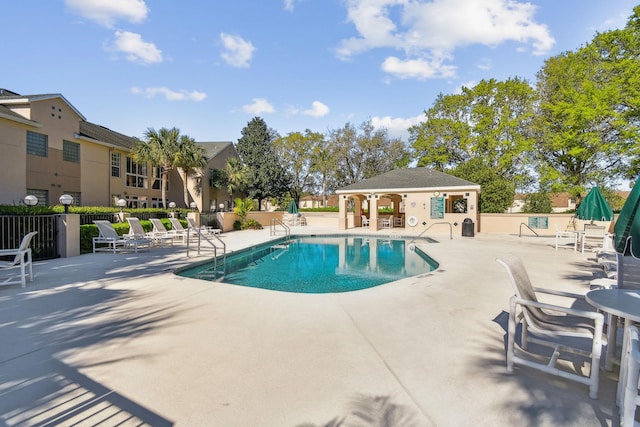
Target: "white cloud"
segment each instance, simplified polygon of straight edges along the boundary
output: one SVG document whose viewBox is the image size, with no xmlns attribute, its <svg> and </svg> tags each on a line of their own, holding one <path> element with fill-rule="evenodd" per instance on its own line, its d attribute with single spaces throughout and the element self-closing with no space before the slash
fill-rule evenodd
<svg viewBox="0 0 640 427">
<path fill-rule="evenodd" d="M 65 5 L 75 13 L 106 27 L 112 28 L 117 20 L 123 20 L 133 23 L 140 23 L 146 19 L 148 12 L 148 8 L 143 0 L 65 0 Z"/>
<path fill-rule="evenodd" d="M 342 59 L 348 59 L 357 54 L 376 48 L 389 48 L 405 52 L 406 59 L 391 61 L 387 66 L 391 70 L 398 70 L 398 75 L 407 77 L 413 75 L 417 78 L 449 76 L 452 68 L 444 63 L 453 60 L 455 49 L 476 44 L 494 47 L 506 42 L 516 42 L 540 55 L 547 53 L 555 43 L 547 26 L 536 22 L 534 18 L 536 7 L 530 3 L 524 3 L 513 0 L 347 0 L 348 20 L 354 24 L 359 36 L 342 40 L 336 51 L 337 56 Z M 416 66 L 424 71 L 415 71 Z M 397 68 L 414 70 L 404 71 Z"/>
<path fill-rule="evenodd" d="M 389 136 L 393 138 L 399 138 L 404 141 L 408 141 L 409 135 L 408 129 L 412 126 L 422 122 L 426 120 L 426 117 L 423 113 L 417 116 L 408 118 L 393 118 L 389 116 L 379 117 L 372 117 L 371 120 L 373 127 L 378 129 L 382 128 L 387 129 Z"/>
<path fill-rule="evenodd" d="M 302 114 L 317 118 L 323 117 L 327 115 L 330 111 L 329 107 L 325 104 L 319 101 L 313 101 L 311 109 L 309 109 L 302 111 Z"/>
<path fill-rule="evenodd" d="M 156 47 L 153 43 L 144 41 L 140 34 L 124 31 L 117 31 L 115 34 L 115 40 L 111 48 L 116 51 L 124 53 L 129 61 L 147 64 L 158 63 L 163 61 L 162 51 Z"/>
<path fill-rule="evenodd" d="M 284 0 L 284 9 L 289 12 L 293 12 L 294 10 L 294 6 L 295 0 Z"/>
<path fill-rule="evenodd" d="M 429 62 L 422 59 L 401 60 L 396 57 L 387 57 L 380 67 L 386 72 L 402 79 L 413 78 L 421 80 L 438 77 L 451 77 L 455 76 L 456 67 L 450 65 L 446 65 L 439 61 Z"/>
<path fill-rule="evenodd" d="M 134 94 L 144 95 L 148 98 L 153 98 L 157 95 L 164 96 L 165 99 L 169 101 L 193 101 L 200 102 L 207 98 L 207 94 L 203 92 L 193 91 L 189 92 L 184 90 L 174 91 L 166 87 L 150 87 L 146 88 L 132 87 L 130 91 Z"/>
<path fill-rule="evenodd" d="M 245 40 L 239 36 L 222 33 L 219 35 L 223 46 L 223 51 L 221 52 L 221 56 L 229 65 L 240 68 L 245 68 L 249 67 L 253 54 L 256 49 L 251 42 Z"/>
<path fill-rule="evenodd" d="M 275 108 L 264 98 L 254 98 L 252 104 L 243 105 L 242 110 L 248 114 L 257 115 L 271 113 L 275 112 Z"/>
</svg>

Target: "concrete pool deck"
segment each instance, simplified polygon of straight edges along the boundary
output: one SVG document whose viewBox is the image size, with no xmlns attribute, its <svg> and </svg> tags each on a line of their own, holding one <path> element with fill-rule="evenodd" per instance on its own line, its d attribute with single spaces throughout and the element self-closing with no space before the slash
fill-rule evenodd
<svg viewBox="0 0 640 427">
<path fill-rule="evenodd" d="M 375 417 L 384 413 L 392 426 L 615 426 L 619 421 L 614 401 L 617 372 L 601 372 L 599 400 L 589 399 L 587 387 L 521 367 L 509 375 L 505 369 L 505 316 L 512 291 L 505 271 L 494 259 L 509 252 L 523 258 L 534 285 L 585 293 L 590 279 L 599 272 L 590 254 L 553 249 L 553 239 L 479 234 L 472 238 L 463 237 L 428 234 L 439 242 L 420 244 L 423 249 L 441 264 L 437 271 L 364 290 L 338 294 L 293 294 L 190 279 L 173 275 L 173 269 L 213 256 L 211 250 L 187 257 L 184 244 L 137 253 L 100 253 L 34 263 L 35 281 L 26 287 L 0 287 L 0 426 L 35 425 L 271 426 L 275 427 L 368 425 L 355 415 L 359 412 Z M 224 233 L 222 237 L 232 251 L 270 239 L 269 230 Z M 332 223 L 309 221 L 309 227 L 293 227 L 293 234 L 343 233 Z M 371 235 L 389 235 L 382 230 Z M 360 234 L 361 229 L 345 231 Z"/>
</svg>

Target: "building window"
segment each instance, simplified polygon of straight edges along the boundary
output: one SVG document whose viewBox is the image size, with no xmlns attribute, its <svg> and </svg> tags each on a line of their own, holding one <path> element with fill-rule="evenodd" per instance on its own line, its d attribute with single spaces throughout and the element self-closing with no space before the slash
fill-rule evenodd
<svg viewBox="0 0 640 427">
<path fill-rule="evenodd" d="M 151 198 L 151 207 L 154 208 L 163 208 L 161 198 Z"/>
<path fill-rule="evenodd" d="M 42 206 L 49 206 L 48 190 L 31 189 L 27 189 L 27 195 L 31 195 L 35 196 L 38 200 L 38 201 L 37 205 Z"/>
<path fill-rule="evenodd" d="M 81 194 L 82 193 L 78 192 L 65 191 L 64 194 L 67 194 L 73 197 L 73 200 L 72 205 L 75 206 L 80 206 L 81 204 Z"/>
<path fill-rule="evenodd" d="M 152 189 L 156 190 L 160 190 L 161 188 L 162 172 L 162 167 L 156 167 L 152 168 L 152 176 L 153 180 Z M 169 180 L 167 176 L 166 188 L 164 189 L 168 191 L 169 187 Z"/>
<path fill-rule="evenodd" d="M 111 153 L 111 176 L 119 178 L 121 173 L 121 155 L 118 153 Z"/>
<path fill-rule="evenodd" d="M 76 163 L 80 163 L 80 144 L 64 140 L 63 141 L 63 160 Z"/>
<path fill-rule="evenodd" d="M 27 131 L 26 144 L 27 154 L 30 154 L 44 157 L 48 157 L 48 136 L 43 134 Z"/>
<path fill-rule="evenodd" d="M 131 157 L 127 157 L 126 174 L 126 186 L 129 187 L 144 188 L 148 188 L 147 167 L 148 166 L 135 163 Z"/>
</svg>

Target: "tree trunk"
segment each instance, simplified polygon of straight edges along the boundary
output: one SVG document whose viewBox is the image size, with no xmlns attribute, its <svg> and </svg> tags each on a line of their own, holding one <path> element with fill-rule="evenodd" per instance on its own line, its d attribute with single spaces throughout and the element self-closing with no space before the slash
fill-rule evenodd
<svg viewBox="0 0 640 427">
<path fill-rule="evenodd" d="M 183 196 L 186 209 L 190 207 L 189 200 L 188 179 L 188 171 L 184 170 L 182 171 L 183 191 Z"/>
<path fill-rule="evenodd" d="M 163 170 L 162 174 L 161 175 L 161 191 L 162 205 L 163 209 L 167 209 L 166 202 L 166 188 L 167 178 L 168 172 L 167 172 Z"/>
</svg>

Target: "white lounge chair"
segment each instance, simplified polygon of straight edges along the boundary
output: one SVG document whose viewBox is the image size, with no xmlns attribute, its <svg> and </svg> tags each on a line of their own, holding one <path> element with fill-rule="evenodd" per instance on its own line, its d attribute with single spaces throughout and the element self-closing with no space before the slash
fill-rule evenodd
<svg viewBox="0 0 640 427">
<path fill-rule="evenodd" d="M 222 230 L 221 229 L 211 228 L 213 227 L 202 226 L 198 227 L 194 219 L 190 217 L 187 217 L 187 221 L 189 225 L 189 228 L 195 231 L 205 234 L 221 234 Z"/>
<path fill-rule="evenodd" d="M 546 289 L 533 288 L 522 261 L 514 256 L 504 256 L 495 260 L 506 269 L 515 293 L 510 300 L 510 306 L 507 345 L 507 371 L 512 373 L 515 363 L 535 369 L 589 386 L 589 396 L 596 400 L 598 392 L 599 368 L 602 346 L 604 317 L 602 313 L 543 303 L 538 300 L 537 293 L 545 293 L 574 299 L 583 299 L 584 296 Z M 570 360 L 575 362 L 576 355 L 590 362 L 589 375 L 585 376 L 579 371 L 570 371 L 567 365 L 561 366 L 557 364 L 558 360 L 566 357 L 567 353 L 574 357 Z M 545 352 L 536 352 L 528 343 L 539 344 L 553 349 L 550 356 Z M 516 354 L 515 342 L 518 327 L 521 327 L 520 346 L 523 356 Z M 541 360 L 545 355 L 550 358 L 547 363 Z"/>
<path fill-rule="evenodd" d="M 33 281 L 32 260 L 32 252 L 30 247 L 31 239 L 39 232 L 35 231 L 26 234 L 22 239 L 18 248 L 12 249 L 0 249 L 0 257 L 13 257 L 12 261 L 0 261 L 0 271 L 7 271 L 19 268 L 20 272 L 17 279 L 15 278 L 15 274 L 10 274 L 4 281 L 0 282 L 0 286 L 17 284 L 21 284 L 22 289 L 26 287 L 26 279 L 28 275 L 30 283 Z"/>
<path fill-rule="evenodd" d="M 103 251 L 107 251 L 115 253 L 122 250 L 133 249 L 136 254 L 139 248 L 148 248 L 150 245 L 150 239 L 143 238 L 139 239 L 128 236 L 119 236 L 110 221 L 102 220 L 97 220 L 93 223 L 98 227 L 99 232 L 99 236 L 92 239 L 93 248 L 93 252 Z"/>
<path fill-rule="evenodd" d="M 171 246 L 173 243 L 173 237 L 168 235 L 167 233 L 145 232 L 139 219 L 135 217 L 128 217 L 127 220 L 130 226 L 130 230 L 128 236 L 133 239 L 141 240 L 148 239 L 152 245 L 157 246 Z"/>
<path fill-rule="evenodd" d="M 184 242 L 186 235 L 186 230 L 179 230 L 173 229 L 167 230 L 162 221 L 158 218 L 149 218 L 153 226 L 153 232 L 159 235 L 171 236 L 175 240 L 180 240 Z"/>
</svg>

